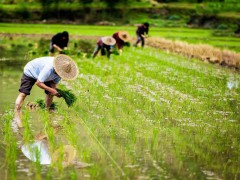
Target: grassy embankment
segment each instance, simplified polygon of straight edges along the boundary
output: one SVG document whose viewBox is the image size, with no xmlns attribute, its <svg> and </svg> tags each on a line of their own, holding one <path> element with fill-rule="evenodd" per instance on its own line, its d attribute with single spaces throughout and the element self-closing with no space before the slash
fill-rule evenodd
<svg viewBox="0 0 240 180">
<path fill-rule="evenodd" d="M 58 164 L 50 167 L 42 166 L 37 163 L 24 165 L 31 173 L 30 177 L 38 178 L 42 176 L 50 178 L 55 177 L 76 179 L 87 177 L 106 179 L 127 177 L 131 179 L 143 177 L 148 178 L 175 178 L 192 179 L 213 178 L 236 179 L 240 178 L 239 169 L 239 130 L 240 90 L 237 84 L 240 80 L 239 74 L 233 73 L 227 69 L 221 68 L 195 60 L 189 60 L 177 55 L 168 54 L 161 51 L 149 48 L 144 49 L 138 48 L 125 48 L 123 56 L 112 56 L 111 60 L 99 57 L 93 60 L 82 58 L 74 57 L 79 66 L 80 76 L 73 82 L 68 82 L 68 86 L 72 87 L 73 91 L 78 98 L 77 102 L 74 107 L 69 109 L 63 106 L 56 113 L 49 115 L 45 112 L 37 111 L 37 116 L 31 117 L 25 110 L 24 115 L 25 128 L 22 140 L 24 142 L 31 142 L 36 133 L 42 130 L 48 135 L 50 152 L 66 144 L 72 144 L 77 150 L 77 159 L 89 163 L 94 163 L 91 167 L 81 170 L 74 165 L 65 170 Z M 4 134 L 6 144 L 10 142 L 4 149 L 7 154 L 5 163 L 9 169 L 8 177 L 15 177 L 19 174 L 24 176 L 24 172 L 17 171 L 17 164 L 11 163 L 17 159 L 19 153 L 16 149 L 17 140 L 12 137 L 8 114 L 5 119 Z M 63 127 L 59 135 L 54 135 L 52 127 L 57 124 Z M 231 89 L 227 88 L 230 82 L 234 84 Z M 15 155 L 9 157 L 9 152 Z"/>
</svg>

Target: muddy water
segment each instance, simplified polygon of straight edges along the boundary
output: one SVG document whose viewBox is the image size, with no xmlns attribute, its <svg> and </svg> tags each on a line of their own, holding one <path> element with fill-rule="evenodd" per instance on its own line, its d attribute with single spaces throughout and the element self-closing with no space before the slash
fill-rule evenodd
<svg viewBox="0 0 240 180">
<path fill-rule="evenodd" d="M 20 83 L 21 76 L 23 71 L 22 72 L 24 65 L 29 61 L 27 60 L 22 60 L 16 59 L 10 58 L 12 59 L 1 60 L 0 63 L 0 90 L 0 112 L 1 114 L 8 108 L 12 109 L 14 107 L 14 103 L 17 96 Z M 27 97 L 26 101 L 30 101 L 35 99 L 39 97 L 39 93 L 43 95 L 44 95 L 42 91 L 38 88 L 34 86 L 30 96 Z"/>
<path fill-rule="evenodd" d="M 24 66 L 30 59 L 25 58 L 21 59 L 17 57 L 23 57 L 22 53 L 18 56 L 17 55 L 14 57 L 10 55 L 8 56 L 1 56 L 0 52 L 0 112 L 1 118 L 5 112 L 13 110 L 16 97 L 18 96 L 18 89 L 20 84 L 20 80 Z M 18 179 L 25 179 L 27 175 L 31 177 L 31 174 L 28 174 L 29 170 L 28 168 L 29 160 L 25 157 L 21 151 L 22 142 L 22 138 L 19 132 L 15 133 L 17 140 L 17 152 L 18 156 L 16 161 L 17 173 Z M 4 176 L 4 177 L 8 179 L 9 175 L 6 170 L 6 158 L 5 160 L 6 153 L 5 151 L 7 146 L 9 145 L 3 142 L 3 124 L 1 121 L 0 126 L 1 139 L 0 142 L 0 174 Z M 44 99 L 44 92 L 35 86 L 34 86 L 32 90 L 31 95 L 26 98 L 24 105 L 25 106 L 28 101 L 33 101 L 40 97 Z M 36 124 L 29 125 L 37 131 L 36 126 L 39 123 L 35 122 Z M 34 118 L 34 111 L 29 115 Z M 14 125 L 13 127 L 12 126 L 14 132 Z"/>
</svg>

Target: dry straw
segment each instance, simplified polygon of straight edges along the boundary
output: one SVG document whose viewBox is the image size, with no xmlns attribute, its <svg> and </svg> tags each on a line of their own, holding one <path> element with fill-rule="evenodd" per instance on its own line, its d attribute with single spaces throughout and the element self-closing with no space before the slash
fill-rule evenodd
<svg viewBox="0 0 240 180">
<path fill-rule="evenodd" d="M 238 53 L 228 50 L 221 50 L 217 48 L 213 47 L 209 45 L 201 44 L 196 45 L 194 44 L 189 44 L 185 42 L 167 40 L 163 38 L 159 38 L 153 37 L 155 38 L 149 38 L 147 42 L 148 45 L 156 48 L 160 48 L 167 51 L 172 52 L 179 54 L 181 54 L 189 58 L 195 58 L 213 63 L 215 63 L 233 68 L 240 70 L 240 53 Z"/>
</svg>

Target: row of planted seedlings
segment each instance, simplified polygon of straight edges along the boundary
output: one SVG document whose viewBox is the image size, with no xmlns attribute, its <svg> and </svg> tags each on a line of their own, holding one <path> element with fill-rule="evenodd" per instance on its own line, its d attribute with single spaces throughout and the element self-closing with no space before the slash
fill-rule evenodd
<svg viewBox="0 0 240 180">
<path fill-rule="evenodd" d="M 139 153 L 140 151 L 135 152 L 135 148 L 141 148 L 142 145 L 136 146 L 136 139 L 142 138 L 144 137 L 138 137 L 140 133 L 145 135 L 150 133 L 150 137 L 153 133 L 157 138 L 157 133 L 158 129 L 154 129 L 155 125 L 152 125 L 151 119 L 146 119 L 146 116 L 144 116 L 138 111 L 150 111 L 149 115 L 152 111 L 151 107 L 154 103 L 146 101 L 143 97 L 134 94 L 130 94 L 130 91 L 124 91 L 125 87 L 124 86 L 128 86 L 130 82 L 124 82 L 125 76 L 121 74 L 120 79 L 116 77 L 112 77 L 111 79 L 106 79 L 109 81 L 114 81 L 119 80 L 113 85 L 112 90 L 108 90 L 108 85 L 102 82 L 102 78 L 95 75 L 89 75 L 87 80 L 91 79 L 90 84 L 97 84 L 97 88 L 99 91 L 100 95 L 95 95 L 96 90 L 89 90 L 93 97 L 99 97 L 101 103 L 99 103 L 99 100 L 90 100 L 97 103 L 97 107 L 92 113 L 94 112 L 93 119 L 101 119 L 101 114 L 104 110 L 105 116 L 104 114 L 102 118 L 105 129 L 107 125 L 107 133 L 110 134 L 117 141 L 118 138 L 123 139 L 124 143 L 128 139 L 131 141 L 126 144 L 122 146 L 132 147 L 130 152 L 132 155 L 132 152 Z M 111 72 L 111 67 L 106 65 L 103 61 L 103 68 L 98 61 L 97 67 L 101 68 L 106 70 L 100 73 L 105 75 L 109 73 L 105 68 L 107 67 Z M 138 163 L 136 164 L 129 164 L 125 167 L 134 167 L 145 168 Z M 125 67 L 121 67 L 124 69 L 119 69 L 115 72 L 113 70 L 113 74 L 115 73 L 124 72 Z M 130 101 L 126 103 L 127 97 L 134 97 Z M 89 63 L 92 71 L 94 68 L 93 63 Z M 135 104 L 139 102 L 139 106 L 136 110 Z M 82 87 L 92 87 L 90 85 L 86 85 Z M 157 168 L 157 172 L 154 173 L 159 175 L 158 170 L 160 168 Z M 99 73 L 100 69 L 97 69 L 95 72 Z M 94 126 L 96 126 L 96 123 L 100 123 L 94 121 Z M 98 128 L 102 130 L 99 133 L 103 132 L 103 128 Z M 143 138 L 149 140 L 148 136 Z M 84 68 L 89 65 L 84 64 Z M 100 109 L 98 108 L 105 107 L 105 109 Z M 105 92 L 103 87 L 107 88 Z M 99 111 L 99 114 L 96 114 L 96 111 Z M 106 113 L 109 114 L 106 119 Z M 116 96 L 119 92 L 120 96 Z M 146 110 L 142 110 L 142 108 L 146 108 Z M 149 126 L 149 120 L 151 125 L 153 126 Z M 147 126 L 151 129 L 146 129 Z M 125 75 L 129 77 L 130 74 Z M 104 101 L 107 101 L 105 105 Z M 149 171 L 152 171 L 151 167 Z M 160 174 L 163 176 L 164 173 Z"/>
<path fill-rule="evenodd" d="M 198 68 L 209 68 L 209 72 L 215 70 L 209 66 L 193 62 L 195 65 L 187 70 L 183 64 L 179 66 L 173 63 L 169 71 L 169 65 L 169 61 L 164 60 L 160 61 L 156 58 L 152 60 L 152 54 L 157 52 L 150 50 L 151 57 L 146 55 L 141 58 L 138 55 L 139 61 L 131 61 L 134 54 L 132 51 L 115 61 L 98 61 L 94 62 L 84 61 L 81 66 L 83 73 L 83 80 L 87 81 L 87 84 L 81 84 L 76 86 L 86 87 L 83 99 L 86 98 L 87 105 L 79 109 L 89 127 L 93 127 L 94 132 L 99 136 L 106 131 L 106 136 L 110 136 L 119 144 L 117 139 L 121 139 L 123 146 L 128 147 L 128 154 L 134 154 L 129 149 L 129 143 L 133 148 L 146 148 L 150 143 L 136 145 L 140 139 L 152 139 L 152 136 L 160 138 L 159 132 L 163 133 L 167 138 L 160 139 L 167 144 L 169 144 L 169 137 L 173 142 L 170 147 L 174 144 L 178 144 L 177 148 L 170 156 L 176 156 L 175 158 L 180 160 L 172 171 L 176 171 L 177 167 L 183 162 L 194 159 L 189 158 L 187 154 L 200 156 L 196 164 L 197 168 L 191 173 L 185 175 L 187 176 L 207 176 L 207 170 L 200 168 L 212 169 L 212 167 L 206 167 L 207 161 L 212 159 L 215 152 L 211 150 L 209 143 L 215 141 L 215 135 L 221 133 L 214 125 L 220 125 L 212 123 L 212 118 L 217 117 L 224 117 L 220 114 L 213 114 L 219 109 L 207 109 L 209 105 L 212 101 L 201 96 L 200 90 L 192 88 L 192 84 L 189 80 L 196 80 L 192 76 L 196 76 L 199 86 L 206 89 L 212 85 L 215 86 L 214 91 L 210 89 L 209 96 L 211 97 L 213 93 L 218 93 L 219 86 L 222 87 L 221 83 L 217 86 L 221 79 L 217 70 L 215 75 L 208 77 L 209 74 L 202 73 Z M 159 85 L 166 85 L 173 88 L 168 90 L 167 94 L 159 94 L 155 102 L 145 94 L 141 94 L 141 90 L 135 88 L 133 92 L 132 86 L 136 84 L 150 92 L 158 94 Z M 226 170 L 224 174 L 220 174 L 220 176 L 228 175 L 233 176 L 237 175 L 236 166 L 236 161 L 229 167 L 233 169 Z M 186 80 L 180 83 L 171 80 L 172 76 L 178 72 L 181 79 L 185 77 Z M 226 122 L 226 126 L 221 125 L 221 128 L 225 128 L 226 133 L 230 133 L 233 126 L 230 122 Z M 160 67 L 157 71 L 149 72 L 145 68 L 149 66 L 153 60 L 154 63 L 152 67 Z M 222 165 L 213 170 L 218 174 L 225 164 L 218 163 Z M 150 91 L 148 88 L 153 79 L 155 84 Z M 140 70 L 146 77 L 142 78 L 138 76 Z M 208 154 L 205 153 L 203 147 L 212 151 Z M 227 150 L 229 146 L 225 146 L 217 151 Z M 189 140 L 193 141 L 191 145 L 183 142 Z M 131 170 L 133 177 L 135 174 L 137 168 Z M 219 143 L 224 142 L 229 139 L 219 139 Z M 161 75 L 161 73 L 168 72 L 170 76 Z M 215 100 L 222 108 L 227 104 L 222 104 Z M 187 152 L 185 156 L 181 154 L 183 149 Z M 205 157 L 206 162 L 201 162 L 201 157 Z M 188 147 L 195 146 L 196 152 Z M 201 136 L 207 136 L 203 143 Z M 144 60 L 146 64 L 138 67 Z M 209 126 L 213 126 L 209 135 Z M 134 158 L 135 166 L 139 165 Z M 187 89 L 192 89 L 189 95 Z M 143 55 L 138 50 L 136 53 Z M 162 53 L 163 56 L 168 57 L 166 54 Z M 140 93 L 140 95 L 136 95 L 136 91 Z M 95 121 L 100 118 L 100 122 Z M 185 126 L 182 121 L 186 121 Z M 179 136 L 184 131 L 184 135 Z M 185 164 L 182 168 L 187 168 Z M 168 157 L 164 160 L 169 161 Z M 90 74 L 85 77 L 84 74 Z M 176 94 L 176 97 L 170 97 Z M 128 139 L 128 145 L 125 144 Z M 146 84 L 142 84 L 145 80 Z M 142 151 L 134 151 L 138 153 Z M 186 85 L 183 88 L 182 84 Z M 209 114 L 212 115 L 209 119 Z M 155 86 L 159 83 L 158 87 Z M 181 101 L 181 95 L 183 100 Z M 151 119 L 147 118 L 154 117 Z M 154 169 L 159 170 L 159 168 Z"/>
<path fill-rule="evenodd" d="M 136 119 L 134 110 L 132 110 L 132 105 L 124 102 L 124 96 L 117 96 L 118 93 L 121 93 L 122 89 L 117 89 L 119 88 L 116 84 L 115 80 L 108 76 L 106 80 L 107 82 L 103 82 L 100 74 L 104 75 L 109 74 L 105 68 L 110 68 L 109 66 L 103 63 L 108 63 L 103 61 L 96 64 L 96 66 L 94 62 L 85 61 L 80 63 L 84 70 L 81 80 L 75 86 L 84 88 L 80 100 L 81 98 L 82 105 L 79 107 L 77 107 L 77 111 L 80 111 L 80 115 L 85 123 L 86 126 L 90 127 L 91 131 L 96 137 L 103 145 L 105 150 L 110 151 L 106 154 L 110 154 L 114 157 L 110 157 L 106 160 L 111 162 L 116 166 L 119 171 L 116 175 L 120 175 L 125 174 L 129 176 L 139 175 L 141 174 L 140 167 L 138 163 L 136 164 L 137 159 L 135 149 L 136 138 L 137 136 L 135 129 L 133 122 L 129 122 L 130 119 Z M 110 89 L 108 86 L 108 82 L 111 82 L 111 80 L 114 86 Z M 128 169 L 135 165 L 137 169 Z M 86 70 L 87 75 L 84 75 Z M 122 167 L 118 168 L 120 164 Z M 141 130 L 143 128 L 137 128 Z"/>
<path fill-rule="evenodd" d="M 194 126 L 191 128 L 187 128 L 183 130 L 192 133 L 191 139 L 195 139 L 198 138 L 198 142 L 199 149 L 202 149 L 202 159 L 206 159 L 204 166 L 209 165 L 213 167 L 216 163 L 221 165 L 214 169 L 220 176 L 227 177 L 235 177 L 239 176 L 238 171 L 238 166 L 237 153 L 238 146 L 236 142 L 237 133 L 239 126 L 237 125 L 239 117 L 239 92 L 239 88 L 237 84 L 239 81 L 239 74 L 230 72 L 229 70 L 217 69 L 214 67 L 199 63 L 198 68 L 193 71 L 192 62 L 191 64 L 185 60 L 188 63 L 181 67 L 181 65 L 174 64 L 170 67 L 176 67 L 171 70 L 173 72 L 169 74 L 169 68 L 167 78 L 164 70 L 159 70 L 165 74 L 159 73 L 158 77 L 154 77 L 153 72 L 145 74 L 145 76 L 157 78 L 162 82 L 167 83 L 168 87 L 173 86 L 177 93 L 181 92 L 183 97 L 186 95 L 192 97 L 189 103 L 183 103 L 181 108 L 179 103 L 180 99 L 177 101 L 176 108 L 177 115 L 174 119 L 174 123 L 184 120 L 186 122 L 181 122 L 180 125 Z M 227 88 L 228 82 L 233 80 L 235 77 L 235 87 L 232 89 Z M 180 80 L 186 80 L 180 83 L 177 81 L 172 81 L 171 78 L 177 75 Z M 222 158 L 213 158 L 217 154 Z M 199 132 L 204 134 L 201 136 L 197 136 Z M 204 143 L 202 136 L 207 139 Z M 207 148 L 209 153 L 204 153 Z M 204 72 L 207 67 L 208 73 Z M 221 161 L 225 163 L 219 163 L 218 161 Z M 189 70 L 185 68 L 189 66 Z M 228 165 L 230 161 L 232 165 Z M 183 117 L 187 115 L 189 117 Z M 182 120 L 178 119 L 182 117 Z M 233 102 L 235 106 L 233 107 Z"/>
<path fill-rule="evenodd" d="M 220 153 L 224 151 L 230 156 L 237 155 L 237 131 L 239 127 L 233 122 L 228 122 L 228 118 L 238 118 L 237 113 L 223 101 L 219 98 L 227 99 L 240 97 L 226 92 L 227 90 L 222 87 L 228 75 L 224 75 L 225 71 L 215 69 L 210 66 L 193 61 L 191 63 L 187 60 L 178 56 L 172 56 L 150 49 L 141 50 L 137 49 L 127 49 L 122 56 L 113 56 L 113 61 L 102 58 L 91 61 L 87 59 L 79 60 L 80 78 L 71 85 L 79 99 L 73 109 L 62 109 L 57 112 L 56 119 L 61 118 L 57 122 L 63 126 L 61 141 L 72 144 L 77 150 L 77 156 L 83 161 L 95 164 L 91 167 L 80 171 L 70 168 L 70 174 L 73 179 L 78 176 L 105 177 L 120 176 L 125 175 L 129 177 L 144 176 L 170 177 L 175 176 L 198 177 L 207 176 L 208 168 L 219 174 L 223 166 L 227 168 L 220 176 L 228 175 L 237 176 L 236 165 L 237 161 L 233 160 L 222 163 L 226 156 Z M 55 149 L 66 143 L 56 145 L 54 130 L 49 121 L 49 117 L 42 118 L 45 130 L 49 135 L 50 149 Z M 57 169 L 62 177 L 67 177 L 66 170 L 62 168 L 61 163 Z M 190 173 L 185 171 L 189 166 L 188 161 L 195 164 Z M 227 107 L 231 113 L 221 114 L 218 109 L 223 110 Z M 41 167 L 36 163 L 36 172 L 40 178 Z M 224 123 L 213 122 L 212 119 L 219 119 L 225 117 Z M 55 170 L 48 170 L 47 177 L 53 176 Z M 235 142 L 234 149 L 229 149 L 228 145 Z M 27 140 L 30 131 L 24 131 Z M 216 151 L 219 158 L 214 158 Z M 214 164 L 221 165 L 214 169 Z M 218 142 L 213 147 L 212 142 Z"/>
</svg>

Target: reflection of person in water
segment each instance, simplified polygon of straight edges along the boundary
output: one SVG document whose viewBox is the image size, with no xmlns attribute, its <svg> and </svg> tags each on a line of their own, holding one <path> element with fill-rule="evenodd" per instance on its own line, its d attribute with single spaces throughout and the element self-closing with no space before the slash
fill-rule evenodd
<svg viewBox="0 0 240 180">
<path fill-rule="evenodd" d="M 55 151 L 52 154 L 49 150 L 49 145 L 47 135 L 41 132 L 36 135 L 35 140 L 33 143 L 25 143 L 21 148 L 22 151 L 25 156 L 30 160 L 34 162 L 38 162 L 43 165 L 55 164 L 59 162 L 61 162 L 63 167 L 66 167 L 70 165 L 73 165 L 78 168 L 82 168 L 90 166 L 90 164 L 88 164 L 76 161 L 76 149 L 71 145 L 63 145 L 65 146 L 59 148 Z M 56 134 L 61 128 L 58 126 L 54 128 L 54 134 Z"/>
</svg>

